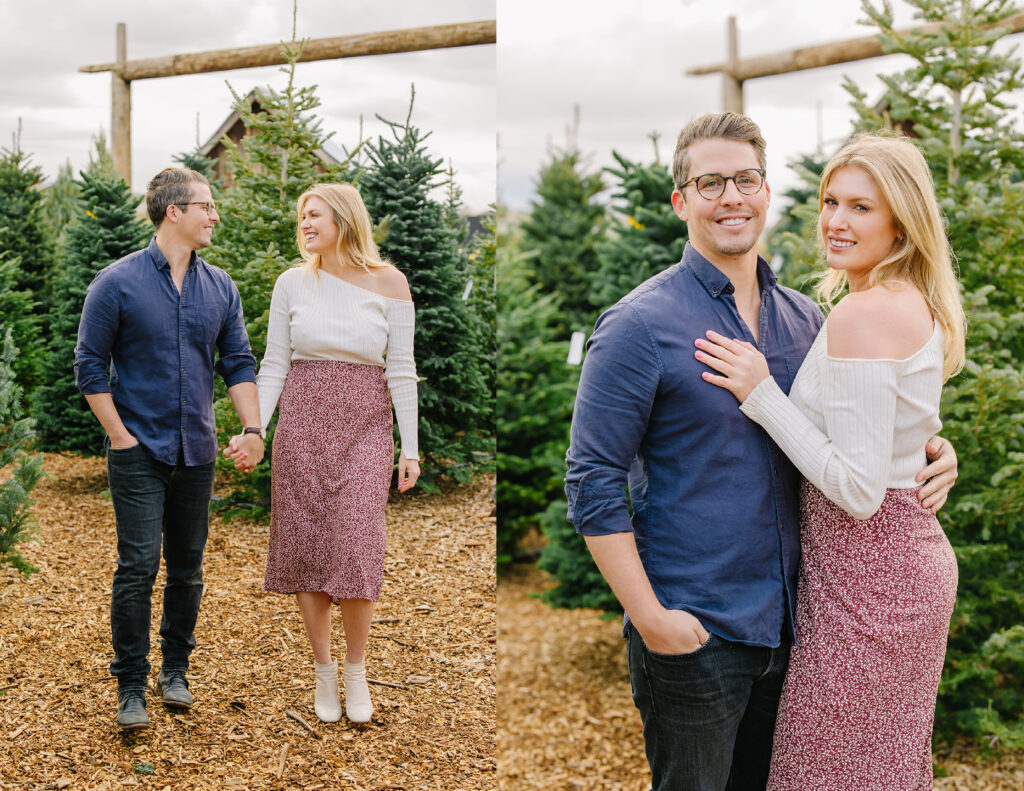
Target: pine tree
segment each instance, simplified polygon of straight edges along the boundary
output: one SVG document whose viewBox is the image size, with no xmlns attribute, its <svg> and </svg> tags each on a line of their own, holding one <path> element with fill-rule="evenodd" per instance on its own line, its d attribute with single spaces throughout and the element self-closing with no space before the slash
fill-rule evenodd
<svg viewBox="0 0 1024 791">
<path fill-rule="evenodd" d="M 81 173 L 78 214 L 67 229 L 61 269 L 53 284 L 52 308 L 47 320 L 50 338 L 42 364 L 42 383 L 32 396 L 32 411 L 38 422 L 40 445 L 44 450 L 68 450 L 92 454 L 102 454 L 104 432 L 76 387 L 73 366 L 77 332 L 87 287 L 100 269 L 147 244 L 153 228 L 135 216 L 139 201 L 120 177 L 110 177 L 98 159 L 90 169 Z"/>
<path fill-rule="evenodd" d="M 281 69 L 289 75 L 283 92 L 267 87 L 256 91 L 259 106 L 256 112 L 247 100 L 232 90 L 236 109 L 250 132 L 239 145 L 225 139 L 228 150 L 228 169 L 234 184 L 217 200 L 220 218 L 211 247 L 202 253 L 205 260 L 226 270 L 239 288 L 250 342 L 257 359 L 262 359 L 265 348 L 270 299 L 277 277 L 300 259 L 296 238 L 296 206 L 299 196 L 315 183 L 351 180 L 353 174 L 348 162 L 327 166 L 316 153 L 329 138 L 314 112 L 320 105 L 315 86 L 299 87 L 295 81 L 295 68 L 305 43 L 283 45 L 289 64 Z M 270 462 L 274 428 L 268 430 L 265 461 L 247 476 L 236 473 L 231 465 L 221 461 L 221 471 L 238 484 L 235 497 L 255 508 L 256 515 L 267 512 L 270 500 Z M 215 409 L 221 446 L 241 429 L 222 383 L 218 380 L 218 398 Z"/>
<path fill-rule="evenodd" d="M 619 221 L 605 239 L 597 244 L 599 266 L 593 280 L 592 292 L 600 309 L 606 309 L 647 279 L 681 260 L 684 246 L 688 237 L 686 226 L 675 213 L 669 199 L 673 189 L 672 177 L 667 167 L 658 160 L 656 147 L 655 161 L 645 166 L 613 151 L 613 155 L 619 166 L 606 171 L 615 178 L 614 211 Z"/>
<path fill-rule="evenodd" d="M 295 209 L 298 197 L 315 183 L 347 180 L 352 174 L 346 164 L 326 166 L 316 153 L 331 136 L 323 134 L 321 120 L 312 114 L 320 105 L 315 86 L 297 87 L 293 74 L 304 43 L 284 45 L 290 60 L 286 70 L 290 77 L 283 92 L 267 87 L 257 90 L 258 112 L 245 98 L 233 92 L 235 107 L 249 133 L 240 144 L 224 139 L 228 150 L 228 167 L 234 185 L 225 192 L 217 206 L 221 221 L 215 231 L 213 244 L 203 257 L 229 272 L 239 289 L 247 319 L 247 328 L 254 353 L 261 358 L 265 347 L 267 314 L 274 284 L 281 273 L 300 259 L 297 245 Z"/>
<path fill-rule="evenodd" d="M 1020 88 L 1020 61 L 995 46 L 1006 28 L 990 29 L 1017 10 L 1009 0 L 974 3 L 967 0 L 909 0 L 919 21 L 942 24 L 940 32 L 900 34 L 895 31 L 890 7 L 862 3 L 887 52 L 904 52 L 916 61 L 906 72 L 882 77 L 886 87 L 882 113 L 867 103 L 865 93 L 848 80 L 859 129 L 910 128 L 929 162 L 959 268 L 963 303 L 968 315 L 967 362 L 964 371 L 945 385 L 942 404 L 943 435 L 952 441 L 960 458 L 959 479 L 939 517 L 958 556 L 960 581 L 957 605 L 952 622 L 936 721 L 944 736 L 955 730 L 972 732 L 989 744 L 1024 745 L 1019 678 L 1024 669 L 1024 569 L 1018 560 L 1024 548 L 1024 335 L 1024 281 L 1019 252 L 1024 236 L 1024 135 L 1014 126 L 1010 93 Z M 791 244 L 798 266 L 810 267 L 814 247 L 809 226 L 803 245 Z"/>
<path fill-rule="evenodd" d="M 216 171 L 217 159 L 202 155 L 198 148 L 192 151 L 179 153 L 172 159 L 182 167 L 191 169 L 204 175 L 209 181 L 213 198 L 218 198 L 223 188 L 223 181 L 216 178 Z"/>
<path fill-rule="evenodd" d="M 42 168 L 30 164 L 30 157 L 20 149 L 20 141 L 16 135 L 12 149 L 0 149 L 0 252 L 20 261 L 19 272 L 15 285 L 20 290 L 29 290 L 38 304 L 37 313 L 41 310 L 46 298 L 49 282 L 56 260 L 54 240 L 48 232 L 49 222 L 43 212 L 43 194 L 39 187 L 43 180 Z"/>
<path fill-rule="evenodd" d="M 469 276 L 471 285 L 467 304 L 480 320 L 482 331 L 480 358 L 483 366 L 487 392 L 491 395 L 490 405 L 486 408 L 490 416 L 490 421 L 484 430 L 489 437 L 495 437 L 496 427 L 494 420 L 495 408 L 497 348 L 497 284 L 496 261 L 497 254 L 496 217 L 493 213 L 483 217 L 481 231 L 470 240 L 474 246 L 468 257 Z"/>
<path fill-rule="evenodd" d="M 461 299 L 469 276 L 466 259 L 459 254 L 456 234 L 445 219 L 445 206 L 429 196 L 442 172 L 441 159 L 430 156 L 424 144 L 427 136 L 411 123 L 412 101 L 404 124 L 377 117 L 391 128 L 391 139 L 381 136 L 368 146 L 369 166 L 359 185 L 370 215 L 379 222 L 387 222 L 387 235 L 380 246 L 382 255 L 406 274 L 416 309 L 415 347 L 419 385 L 420 418 L 419 433 L 426 460 L 423 466 L 427 485 L 431 471 L 445 471 L 461 482 L 469 479 L 478 461 L 477 452 L 489 453 L 493 440 L 493 392 L 488 389 L 488 366 L 494 364 L 485 357 L 486 331 L 479 316 Z"/>
<path fill-rule="evenodd" d="M 782 281 L 813 298 L 813 290 L 816 279 L 814 275 L 821 270 L 817 263 L 816 241 L 819 215 L 817 198 L 821 175 L 826 163 L 825 157 L 820 153 L 800 156 L 788 166 L 804 181 L 789 188 L 782 194 L 780 203 L 786 206 L 781 219 L 771 230 L 766 245 L 768 259 Z"/>
<path fill-rule="evenodd" d="M 41 168 L 30 164 L 29 156 L 20 149 L 20 132 L 15 136 L 12 148 L 0 150 L 0 266 L 4 271 L 0 276 L 0 285 L 12 292 L 0 295 L 0 307 L 10 311 L 28 309 L 28 313 L 2 313 L 14 334 L 14 344 L 23 351 L 13 362 L 17 383 L 29 394 L 38 385 L 40 353 L 39 332 L 39 317 L 48 307 L 50 279 L 56 263 L 55 245 L 43 207 L 43 194 L 39 187 L 43 179 Z"/>
<path fill-rule="evenodd" d="M 618 167 L 606 169 L 615 180 L 613 215 L 615 223 L 597 247 L 599 264 L 591 289 L 595 303 L 604 310 L 644 281 L 680 260 L 687 237 L 687 227 L 675 213 L 669 199 L 674 185 L 668 168 L 659 161 L 656 136 L 651 136 L 655 146 L 655 162 L 641 165 L 613 151 Z M 573 403 L 571 398 L 567 410 L 551 433 L 560 437 L 562 442 L 557 491 L 552 489 L 543 512 L 537 516 L 547 541 L 538 565 L 560 583 L 544 593 L 544 598 L 550 605 L 564 607 L 591 607 L 616 611 L 621 608 L 596 566 L 583 540 L 566 518 L 567 506 L 561 486 L 565 471 L 564 456 L 567 445 Z M 578 369 L 574 381 L 578 381 Z"/>
<path fill-rule="evenodd" d="M 0 319 L 11 332 L 15 348 L 25 348 L 27 353 L 17 355 L 11 362 L 15 379 L 22 388 L 33 387 L 38 380 L 42 355 L 42 345 L 40 341 L 41 318 L 35 313 L 36 302 L 31 291 L 18 286 L 20 271 L 20 259 L 0 251 Z"/>
<path fill-rule="evenodd" d="M 569 428 L 580 367 L 567 365 L 568 345 L 559 327 L 563 315 L 557 293 L 544 293 L 537 280 L 534 257 L 518 251 L 514 240 L 503 234 L 498 255 L 498 369 L 497 392 L 498 448 L 498 569 L 514 559 L 519 541 L 532 529 L 539 529 L 541 516 L 552 501 L 564 501 L 562 485 Z"/>
<path fill-rule="evenodd" d="M 594 274 L 598 268 L 597 245 L 604 235 L 606 224 L 606 207 L 595 199 L 605 186 L 599 173 L 586 173 L 583 155 L 573 147 L 563 151 L 552 151 L 550 160 L 542 167 L 537 185 L 538 198 L 531 201 L 531 213 L 521 224 L 523 250 L 536 252 L 536 273 L 543 293 L 557 293 L 560 297 L 563 316 L 558 323 L 559 332 L 567 340 L 573 331 L 590 331 L 597 314 L 596 308 L 599 304 L 592 293 Z"/>
<path fill-rule="evenodd" d="M 0 484 L 0 564 L 10 565 L 27 575 L 37 570 L 18 551 L 17 545 L 31 538 L 35 527 L 29 511 L 33 503 L 30 493 L 43 474 L 43 455 L 30 453 L 33 419 L 23 416 L 20 404 L 21 390 L 15 380 L 12 363 L 17 354 L 11 331 L 0 328 L 3 340 L 0 350 L 0 470 L 10 471 L 10 476 L 4 475 Z"/>
<path fill-rule="evenodd" d="M 70 159 L 65 164 L 59 167 L 57 177 L 54 183 L 45 189 L 44 194 L 45 215 L 49 218 L 52 225 L 57 231 L 56 241 L 58 250 L 62 248 L 67 228 L 78 212 L 78 186 L 75 180 Z"/>
</svg>

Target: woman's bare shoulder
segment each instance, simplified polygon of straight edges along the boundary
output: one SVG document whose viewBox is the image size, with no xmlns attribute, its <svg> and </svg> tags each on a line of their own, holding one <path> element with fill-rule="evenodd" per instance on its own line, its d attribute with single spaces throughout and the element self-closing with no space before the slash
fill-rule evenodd
<svg viewBox="0 0 1024 791">
<path fill-rule="evenodd" d="M 827 320 L 828 355 L 837 358 L 866 359 L 906 359 L 922 348 L 931 337 L 934 329 L 933 321 L 924 298 L 917 289 L 907 283 L 894 286 L 882 285 L 847 295 L 831 311 Z"/>
<path fill-rule="evenodd" d="M 382 295 L 389 298 L 408 301 L 412 300 L 411 294 L 406 276 L 396 267 L 392 265 L 374 269 L 373 274 L 377 286 L 376 291 Z"/>
</svg>

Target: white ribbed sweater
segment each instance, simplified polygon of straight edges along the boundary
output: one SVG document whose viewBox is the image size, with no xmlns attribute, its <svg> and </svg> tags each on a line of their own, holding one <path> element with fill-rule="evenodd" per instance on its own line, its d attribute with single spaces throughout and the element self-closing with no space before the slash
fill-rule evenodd
<svg viewBox="0 0 1024 791">
<path fill-rule="evenodd" d="M 257 379 L 262 427 L 266 428 L 276 407 L 293 360 L 338 360 L 384 367 L 398 424 L 402 450 L 408 459 L 418 459 L 418 420 L 417 377 L 413 354 L 414 312 L 413 302 L 383 296 L 321 271 L 318 276 L 293 267 L 281 274 L 275 284 L 270 309 L 266 350 Z"/>
<path fill-rule="evenodd" d="M 805 478 L 856 519 L 869 519 L 879 508 L 887 488 L 916 488 L 914 477 L 926 464 L 924 445 L 940 429 L 939 410 L 943 363 L 943 334 L 937 322 L 932 337 L 920 350 L 905 360 L 832 358 L 827 355 L 827 322 L 822 327 L 799 370 L 788 399 L 771 377 L 761 382 L 741 405 L 742 412 L 764 427 Z"/>
</svg>

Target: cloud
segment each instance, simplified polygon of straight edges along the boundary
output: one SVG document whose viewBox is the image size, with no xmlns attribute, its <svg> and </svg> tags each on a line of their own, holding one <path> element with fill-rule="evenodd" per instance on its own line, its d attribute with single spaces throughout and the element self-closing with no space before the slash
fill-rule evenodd
<svg viewBox="0 0 1024 791">
<path fill-rule="evenodd" d="M 110 125 L 110 75 L 78 73 L 79 66 L 114 61 L 116 22 L 126 23 L 129 60 L 269 43 L 291 37 L 291 3 L 280 0 L 178 0 L 172 5 L 96 0 L 88 4 L 62 3 L 58 13 L 45 4 L 0 0 L 0 11 L 6 23 L 0 29 L 0 67 L 6 77 L 0 85 L 0 140 L 8 139 L 22 117 L 22 146 L 51 179 L 69 156 L 76 170 L 87 165 L 94 135 Z M 358 137 L 358 117 L 364 115 L 368 132 L 376 133 L 374 113 L 405 118 L 411 81 L 418 85 L 416 121 L 434 133 L 429 142 L 439 156 L 451 157 L 468 182 L 464 186 L 467 204 L 484 209 L 494 198 L 494 45 L 300 64 L 296 73 L 301 84 L 318 83 L 325 131 L 336 130 L 339 144 L 353 144 Z M 197 113 L 204 142 L 230 113 L 232 100 L 225 79 L 243 95 L 259 84 L 284 88 L 285 76 L 273 67 L 133 82 L 132 91 L 133 181 L 137 188 L 178 154 L 195 146 Z M 412 3 L 402 0 L 299 0 L 298 34 L 315 38 L 495 18 L 495 0 L 442 0 L 430 3 Z"/>
</svg>

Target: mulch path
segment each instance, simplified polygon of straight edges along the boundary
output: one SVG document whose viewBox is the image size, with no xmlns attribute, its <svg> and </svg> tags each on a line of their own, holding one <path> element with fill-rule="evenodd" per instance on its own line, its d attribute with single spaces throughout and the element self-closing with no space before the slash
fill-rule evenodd
<svg viewBox="0 0 1024 791">
<path fill-rule="evenodd" d="M 607 620 L 596 610 L 553 610 L 535 596 L 552 584 L 545 573 L 526 565 L 515 567 L 498 582 L 498 772 L 500 788 L 521 791 L 647 791 L 651 780 L 644 755 L 640 718 L 632 702 L 619 618 Z M 965 744 L 936 753 L 937 775 L 934 786 L 937 791 L 1019 791 L 1024 788 L 1024 752 L 1011 752 L 983 757 L 977 749 Z"/>
<path fill-rule="evenodd" d="M 0 570 L 0 789 L 228 789 L 477 790 L 497 788 L 495 753 L 495 620 L 493 475 L 438 495 L 394 496 L 388 510 L 388 552 L 383 594 L 375 613 L 367 665 L 376 712 L 370 725 L 321 724 L 312 711 L 313 683 L 312 657 L 294 598 L 262 591 L 267 525 L 213 517 L 205 564 L 206 585 L 189 676 L 197 704 L 189 713 L 175 713 L 159 704 L 154 687 L 159 661 L 158 628 L 163 572 L 158 579 L 154 599 L 149 706 L 152 728 L 124 734 L 115 726 L 116 684 L 107 672 L 110 659 L 109 597 L 116 550 L 103 461 L 47 453 L 44 466 L 50 475 L 34 492 L 39 541 L 22 545 L 22 553 L 41 570 L 27 579 L 8 567 Z M 334 640 L 335 655 L 343 653 L 343 633 L 337 617 Z"/>
</svg>

